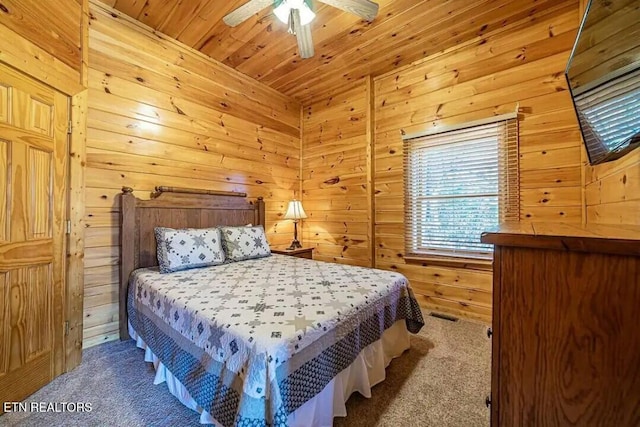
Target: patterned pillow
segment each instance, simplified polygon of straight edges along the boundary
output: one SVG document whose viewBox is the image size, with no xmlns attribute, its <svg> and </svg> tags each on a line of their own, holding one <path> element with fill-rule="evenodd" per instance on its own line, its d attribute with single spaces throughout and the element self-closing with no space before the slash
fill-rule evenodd
<svg viewBox="0 0 640 427">
<path fill-rule="evenodd" d="M 222 264 L 225 260 L 220 229 L 216 228 L 194 229 L 176 229 L 160 227 L 155 227 L 155 232 L 157 247 L 157 256 L 160 273 L 168 273 L 188 269 Z"/>
<path fill-rule="evenodd" d="M 272 255 L 265 234 L 263 226 L 242 226 L 240 227 L 221 227 L 224 250 L 228 261 L 239 261 L 256 258 L 266 257 Z"/>
</svg>

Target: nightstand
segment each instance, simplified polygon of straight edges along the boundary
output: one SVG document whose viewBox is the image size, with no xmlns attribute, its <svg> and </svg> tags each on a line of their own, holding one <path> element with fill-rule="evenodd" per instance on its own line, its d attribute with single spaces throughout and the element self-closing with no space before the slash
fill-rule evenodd
<svg viewBox="0 0 640 427">
<path fill-rule="evenodd" d="M 309 247 L 307 248 L 301 248 L 292 250 L 288 250 L 283 248 L 271 248 L 271 253 L 286 255 L 302 258 L 313 259 L 312 255 L 313 251 L 313 248 Z"/>
</svg>

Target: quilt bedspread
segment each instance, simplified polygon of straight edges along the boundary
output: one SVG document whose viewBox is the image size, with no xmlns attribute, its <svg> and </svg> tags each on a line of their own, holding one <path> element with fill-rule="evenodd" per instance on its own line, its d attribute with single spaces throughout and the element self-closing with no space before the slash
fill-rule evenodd
<svg viewBox="0 0 640 427">
<path fill-rule="evenodd" d="M 195 401 L 224 426 L 249 426 L 286 425 L 287 416 L 323 389 L 335 375 L 351 364 L 361 350 L 381 337 L 383 332 L 399 320 L 405 320 L 409 331 L 417 333 L 424 323 L 421 312 L 405 277 L 395 272 L 328 263 L 280 255 L 161 275 L 156 268 L 137 270 L 131 275 L 128 298 L 129 322 L 156 355 L 189 391 Z"/>
</svg>

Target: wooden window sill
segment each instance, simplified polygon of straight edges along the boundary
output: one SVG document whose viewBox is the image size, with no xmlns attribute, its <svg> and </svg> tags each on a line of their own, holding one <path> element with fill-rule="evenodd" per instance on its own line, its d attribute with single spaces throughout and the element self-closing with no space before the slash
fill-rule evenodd
<svg viewBox="0 0 640 427">
<path fill-rule="evenodd" d="M 404 259 L 407 264 L 427 266 L 431 265 L 482 270 L 492 270 L 493 261 L 489 259 L 482 259 L 457 257 L 435 256 L 431 255 L 421 256 L 412 255 L 410 256 L 405 256 Z"/>
</svg>

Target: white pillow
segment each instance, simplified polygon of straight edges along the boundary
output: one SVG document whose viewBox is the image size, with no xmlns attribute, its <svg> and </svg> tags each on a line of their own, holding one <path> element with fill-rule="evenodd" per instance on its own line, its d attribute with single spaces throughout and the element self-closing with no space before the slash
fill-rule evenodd
<svg viewBox="0 0 640 427">
<path fill-rule="evenodd" d="M 266 257 L 271 255 L 270 248 L 265 235 L 264 229 L 261 225 L 259 226 L 221 227 L 224 248 L 226 257 L 228 261 L 239 261 L 256 258 Z"/>
<path fill-rule="evenodd" d="M 155 227 L 155 232 L 157 247 L 157 256 L 160 273 L 167 273 L 194 268 L 223 264 L 225 259 L 220 229 L 216 228 L 194 229 L 176 229 L 160 227 Z"/>
</svg>

